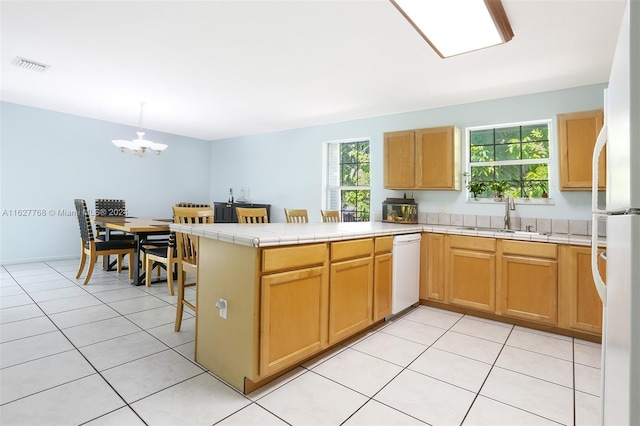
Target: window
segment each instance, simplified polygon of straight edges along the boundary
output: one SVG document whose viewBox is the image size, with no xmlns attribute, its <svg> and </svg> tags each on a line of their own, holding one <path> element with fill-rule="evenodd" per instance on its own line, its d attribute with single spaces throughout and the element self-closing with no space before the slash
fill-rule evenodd
<svg viewBox="0 0 640 426">
<path fill-rule="evenodd" d="M 342 222 L 370 221 L 370 145 L 369 140 L 355 140 L 331 142 L 327 144 L 327 171 L 326 208 L 330 210 L 341 210 Z"/>
<path fill-rule="evenodd" d="M 492 197 L 495 192 L 511 195 L 515 198 L 538 198 L 547 196 L 549 181 L 549 129 L 550 121 L 546 121 L 512 124 L 497 126 L 472 128 L 468 129 L 469 152 L 469 166 L 467 177 L 467 187 L 477 197 Z M 470 183 L 475 183 L 476 187 L 472 189 Z"/>
</svg>

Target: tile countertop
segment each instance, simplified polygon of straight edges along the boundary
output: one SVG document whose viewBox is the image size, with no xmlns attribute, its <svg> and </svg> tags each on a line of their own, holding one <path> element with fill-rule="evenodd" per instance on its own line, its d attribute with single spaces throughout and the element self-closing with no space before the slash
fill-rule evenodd
<svg viewBox="0 0 640 426">
<path fill-rule="evenodd" d="M 545 235 L 525 232 L 507 233 L 479 230 L 461 229 L 457 226 L 451 226 L 416 224 L 400 224 L 377 222 L 344 222 L 340 223 L 305 223 L 235 224 L 204 224 L 200 225 L 180 224 L 170 224 L 170 230 L 178 232 L 182 232 L 208 238 L 251 247 L 265 247 L 345 240 L 370 237 L 394 235 L 422 232 L 427 232 L 508 239 L 526 241 L 543 242 L 589 246 L 591 242 L 591 237 L 586 235 L 558 234 Z M 607 240 L 603 237 L 599 237 L 599 246 L 604 247 Z"/>
</svg>

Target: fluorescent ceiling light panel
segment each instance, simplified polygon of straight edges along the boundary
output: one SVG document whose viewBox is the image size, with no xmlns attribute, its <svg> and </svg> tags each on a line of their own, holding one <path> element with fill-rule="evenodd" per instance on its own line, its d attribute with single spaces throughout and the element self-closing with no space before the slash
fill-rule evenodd
<svg viewBox="0 0 640 426">
<path fill-rule="evenodd" d="M 394 5 L 405 17 L 440 56 L 444 58 L 508 42 L 514 36 L 500 0 L 390 0 Z"/>
</svg>

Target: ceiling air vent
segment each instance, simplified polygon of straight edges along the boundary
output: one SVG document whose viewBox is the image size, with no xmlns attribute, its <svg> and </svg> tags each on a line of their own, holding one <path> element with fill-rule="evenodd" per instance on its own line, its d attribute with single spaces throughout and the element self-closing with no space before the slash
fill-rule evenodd
<svg viewBox="0 0 640 426">
<path fill-rule="evenodd" d="M 15 57 L 14 64 L 19 67 L 22 68 L 35 71 L 42 72 L 46 71 L 50 66 L 42 63 L 19 57 Z"/>
</svg>

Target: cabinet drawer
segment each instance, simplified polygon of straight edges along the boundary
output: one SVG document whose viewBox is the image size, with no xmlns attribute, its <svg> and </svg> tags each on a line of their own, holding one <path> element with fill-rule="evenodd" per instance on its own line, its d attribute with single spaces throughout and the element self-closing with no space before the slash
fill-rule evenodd
<svg viewBox="0 0 640 426">
<path fill-rule="evenodd" d="M 393 248 L 393 239 L 392 235 L 387 237 L 379 237 L 375 238 L 375 253 L 378 254 L 378 253 L 391 252 Z"/>
<path fill-rule="evenodd" d="M 291 246 L 280 248 L 273 248 L 263 249 L 262 254 L 262 272 L 271 272 L 283 270 L 289 270 L 307 266 L 319 265 L 325 263 L 326 255 L 327 245 L 323 243 L 317 244 Z"/>
<path fill-rule="evenodd" d="M 370 256 L 373 251 L 373 240 L 369 238 L 367 239 L 360 239 L 347 241 L 335 242 L 331 244 L 331 262 L 353 258 Z"/>
<path fill-rule="evenodd" d="M 522 256 L 533 257 L 557 258 L 557 244 L 542 243 L 502 240 L 502 250 L 503 254 L 520 255 Z"/>
<path fill-rule="evenodd" d="M 465 249 L 487 251 L 492 252 L 496 252 L 496 240 L 491 238 L 471 237 L 451 235 L 449 237 L 449 246 L 452 248 L 461 248 Z"/>
</svg>

